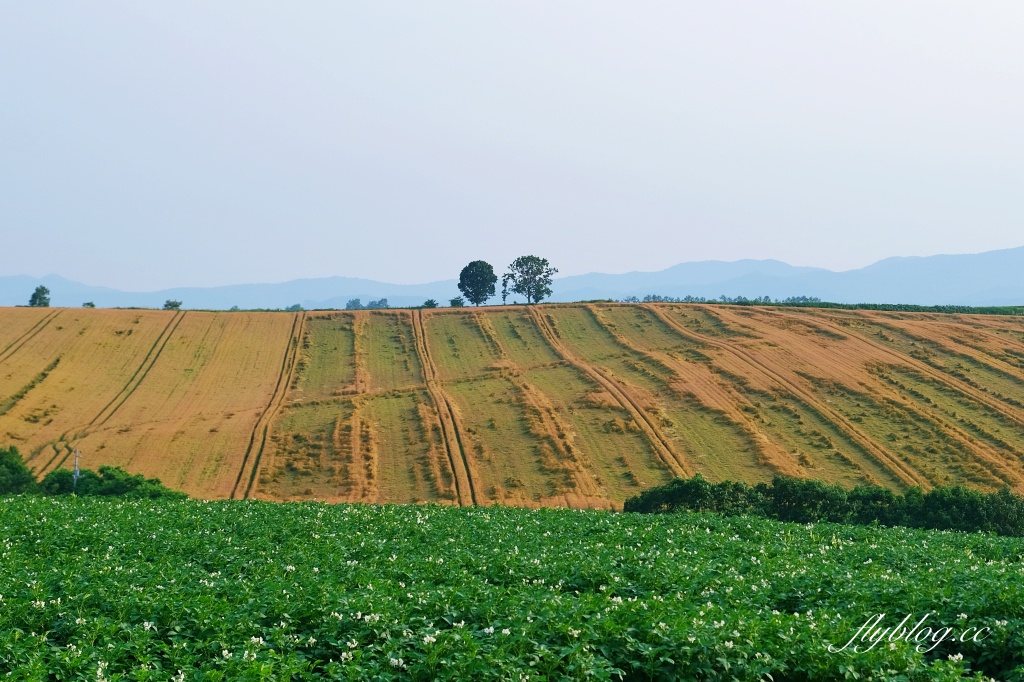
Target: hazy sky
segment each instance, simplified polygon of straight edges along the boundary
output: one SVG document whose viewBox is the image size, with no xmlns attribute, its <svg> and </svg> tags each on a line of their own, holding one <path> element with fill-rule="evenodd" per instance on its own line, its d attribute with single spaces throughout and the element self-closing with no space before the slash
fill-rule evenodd
<svg viewBox="0 0 1024 682">
<path fill-rule="evenodd" d="M 41 2 L 14 0 L 0 4 L 0 275 L 55 273 L 92 284 L 139 290 L 343 275 L 406 283 L 452 278 L 467 261 L 481 258 L 501 269 L 519 254 L 541 254 L 567 274 L 656 270 L 687 260 L 761 258 L 839 269 L 858 267 L 887 256 L 973 252 L 1024 245 L 1024 3 L 1011 2 L 842 2 L 516 1 L 170 2 Z"/>
</svg>

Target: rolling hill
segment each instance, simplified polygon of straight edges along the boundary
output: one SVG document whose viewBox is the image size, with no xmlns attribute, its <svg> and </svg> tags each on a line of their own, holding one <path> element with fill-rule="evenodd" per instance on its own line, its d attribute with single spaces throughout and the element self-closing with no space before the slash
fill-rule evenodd
<svg viewBox="0 0 1024 682">
<path fill-rule="evenodd" d="M 781 473 L 852 485 L 867 481 L 897 489 L 962 482 L 989 490 L 1005 485 L 1024 493 L 1024 320 L 1018 317 L 661 304 L 554 304 L 460 309 L 282 313 L 0 308 L 0 444 L 16 445 L 39 475 L 70 464 L 76 447 L 86 468 L 118 464 L 200 497 L 540 506 L 617 507 L 632 494 L 681 474 L 757 482 Z"/>
</svg>

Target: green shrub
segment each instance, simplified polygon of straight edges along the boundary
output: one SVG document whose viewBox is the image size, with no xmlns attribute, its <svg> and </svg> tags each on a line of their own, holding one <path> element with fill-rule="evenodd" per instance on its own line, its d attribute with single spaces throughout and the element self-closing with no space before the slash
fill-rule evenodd
<svg viewBox="0 0 1024 682">
<path fill-rule="evenodd" d="M 16 447 L 11 446 L 5 449 L 0 447 L 0 495 L 27 493 L 35 492 L 37 488 L 35 477 L 22 459 Z"/>
<path fill-rule="evenodd" d="M 132 499 L 181 498 L 188 497 L 183 493 L 166 488 L 158 478 L 147 479 L 141 474 L 131 474 L 120 467 L 101 466 L 97 473 L 87 469 L 80 469 L 77 485 L 75 484 L 72 471 L 65 469 L 57 469 L 46 475 L 40 485 L 42 492 L 48 495 L 66 495 L 74 493 L 80 496 L 112 496 Z"/>
<path fill-rule="evenodd" d="M 690 479 L 676 479 L 665 485 L 650 489 L 626 501 L 623 509 L 628 512 L 665 513 L 683 510 L 720 513 L 726 515 L 750 514 L 781 521 L 804 523 L 827 522 L 866 525 L 904 526 L 923 529 L 989 532 L 1007 536 L 1024 537 L 1024 499 L 1005 488 L 996 493 L 986 493 L 963 486 L 938 487 L 926 492 L 915 486 L 901 495 L 880 486 L 860 485 L 851 490 L 814 480 L 776 476 L 770 484 L 761 483 L 752 487 L 740 482 L 710 483 L 698 474 Z"/>
</svg>

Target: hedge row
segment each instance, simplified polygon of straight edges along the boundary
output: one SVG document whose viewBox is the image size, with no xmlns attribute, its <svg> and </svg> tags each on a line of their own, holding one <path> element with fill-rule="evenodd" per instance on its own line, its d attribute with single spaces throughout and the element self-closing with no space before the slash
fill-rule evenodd
<svg viewBox="0 0 1024 682">
<path fill-rule="evenodd" d="M 913 527 L 924 529 L 992 532 L 998 535 L 1024 537 L 1024 499 L 1005 487 L 996 493 L 986 493 L 963 486 L 938 487 L 926 492 L 916 486 L 901 494 L 879 486 L 861 485 L 851 490 L 813 480 L 776 476 L 770 484 L 760 483 L 754 486 L 732 481 L 713 484 L 698 474 L 690 479 L 676 479 L 665 485 L 648 490 L 626 501 L 624 508 L 626 512 L 663 513 L 685 510 L 715 512 L 725 515 L 754 515 L 781 521 L 806 523 L 815 522 Z"/>
<path fill-rule="evenodd" d="M 109 496 L 131 498 L 142 498 L 187 497 L 184 493 L 172 490 L 162 485 L 159 479 L 153 478 L 148 479 L 140 474 L 131 474 L 120 467 L 101 466 L 97 472 L 87 469 L 81 469 L 76 483 L 72 471 L 65 469 L 57 469 L 46 475 L 41 482 L 37 482 L 34 475 L 22 459 L 16 447 L 11 446 L 7 448 L 0 448 L 0 495 L 41 493 L 47 495 L 65 495 L 74 493 L 83 496 Z"/>
</svg>

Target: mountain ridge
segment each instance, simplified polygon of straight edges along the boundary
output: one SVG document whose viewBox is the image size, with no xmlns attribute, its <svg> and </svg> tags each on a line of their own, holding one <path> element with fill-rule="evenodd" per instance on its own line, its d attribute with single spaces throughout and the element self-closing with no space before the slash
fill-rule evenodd
<svg viewBox="0 0 1024 682">
<path fill-rule="evenodd" d="M 837 303 L 896 303 L 926 305 L 1024 305 L 1024 246 L 972 254 L 948 254 L 886 258 L 859 269 L 837 271 L 805 266 L 793 266 L 775 259 L 685 262 L 654 272 L 634 271 L 620 274 L 588 273 L 555 279 L 551 301 L 560 302 L 601 299 L 615 299 L 652 294 L 677 297 L 692 296 L 715 299 L 721 296 L 771 297 L 810 296 Z M 49 287 L 53 306 L 76 307 L 89 300 L 101 307 L 161 307 L 166 299 L 182 300 L 184 308 L 227 309 L 236 306 L 243 308 L 283 308 L 297 303 L 305 308 L 344 308 L 349 299 L 358 298 L 364 303 L 385 297 L 392 307 L 414 306 L 431 297 L 443 304 L 459 294 L 456 279 L 416 284 L 395 284 L 351 277 L 302 278 L 279 283 L 236 284 L 214 287 L 178 287 L 148 292 L 134 292 L 79 283 L 54 274 L 39 278 L 16 274 L 0 277 L 0 306 L 24 305 L 37 285 Z"/>
</svg>

